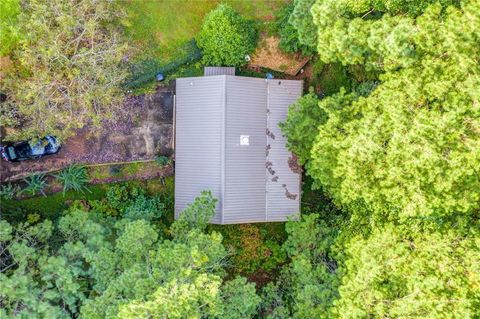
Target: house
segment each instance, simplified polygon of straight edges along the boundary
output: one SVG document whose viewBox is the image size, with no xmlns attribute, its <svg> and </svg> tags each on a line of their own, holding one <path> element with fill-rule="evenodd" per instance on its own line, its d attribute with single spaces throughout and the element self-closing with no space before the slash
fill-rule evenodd
<svg viewBox="0 0 480 319">
<path fill-rule="evenodd" d="M 219 199 L 216 214 L 210 222 L 220 224 L 285 221 L 300 211 L 300 183 L 301 175 L 295 157 L 285 148 L 286 141 L 277 125 L 286 119 L 288 106 L 302 95 L 303 81 L 255 78 L 235 76 L 233 68 L 205 68 L 205 76 L 176 79 L 175 125 L 175 217 L 204 190 L 210 190 L 215 197 Z"/>
</svg>

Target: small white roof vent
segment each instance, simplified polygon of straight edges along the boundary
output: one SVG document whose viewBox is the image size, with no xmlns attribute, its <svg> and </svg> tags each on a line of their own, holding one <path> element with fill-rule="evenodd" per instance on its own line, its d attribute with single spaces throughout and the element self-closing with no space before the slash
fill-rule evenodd
<svg viewBox="0 0 480 319">
<path fill-rule="evenodd" d="M 244 146 L 248 146 L 249 144 L 249 135 L 240 135 L 240 145 Z"/>
</svg>

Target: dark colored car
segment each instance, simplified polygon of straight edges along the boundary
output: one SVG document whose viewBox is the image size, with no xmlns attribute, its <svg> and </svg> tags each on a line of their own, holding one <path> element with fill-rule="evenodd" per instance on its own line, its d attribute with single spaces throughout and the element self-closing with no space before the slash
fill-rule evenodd
<svg viewBox="0 0 480 319">
<path fill-rule="evenodd" d="M 56 154 L 60 150 L 61 146 L 57 139 L 53 136 L 46 136 L 38 141 L 37 143 L 33 144 L 29 141 L 25 141 L 13 143 L 8 143 L 4 145 L 0 146 L 0 151 L 3 159 L 7 161 L 11 161 L 13 162 L 25 160 L 38 158 L 47 155 Z"/>
</svg>

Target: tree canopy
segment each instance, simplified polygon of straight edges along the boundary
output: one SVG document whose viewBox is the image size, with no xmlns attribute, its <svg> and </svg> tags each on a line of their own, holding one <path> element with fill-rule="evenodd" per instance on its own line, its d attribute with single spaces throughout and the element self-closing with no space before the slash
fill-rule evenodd
<svg viewBox="0 0 480 319">
<path fill-rule="evenodd" d="M 352 318 L 364 317 L 407 318 L 476 318 L 480 297 L 477 292 L 479 247 L 478 218 L 480 199 L 480 89 L 479 51 L 480 5 L 477 1 L 341 1 L 325 0 L 316 2 L 311 10 L 317 29 L 317 53 L 324 62 L 338 62 L 351 67 L 361 65 L 379 75 L 373 86 L 365 82 L 322 99 L 310 95 L 304 96 L 293 105 L 282 128 L 286 134 L 289 148 L 297 154 L 318 189 L 326 192 L 343 212 L 338 225 L 320 217 L 313 227 L 309 216 L 304 218 L 310 234 L 315 234 L 315 228 L 326 233 L 318 243 L 331 239 L 319 258 L 302 253 L 301 247 L 294 250 L 286 279 L 282 277 L 279 286 L 291 280 L 290 287 L 308 287 L 307 283 L 318 282 L 309 290 L 289 291 L 280 299 L 294 317 L 300 310 L 288 305 L 290 300 L 306 309 L 318 309 L 325 317 Z M 296 256 L 305 256 L 302 265 Z"/>
<path fill-rule="evenodd" d="M 300 151 L 300 155 L 309 154 L 309 172 L 340 204 L 348 205 L 362 200 L 373 212 L 380 214 L 391 213 L 402 218 L 417 216 L 447 216 L 452 214 L 473 212 L 478 209 L 480 182 L 478 172 L 480 137 L 478 130 L 480 122 L 479 96 L 478 92 L 480 70 L 478 64 L 478 42 L 479 8 L 477 2 L 467 2 L 460 8 L 450 7 L 446 9 L 437 4 L 428 7 L 424 14 L 414 19 L 403 16 L 384 16 L 375 22 L 356 18 L 343 27 L 350 32 L 357 28 L 359 33 L 354 37 L 366 42 L 346 44 L 324 54 L 322 41 L 327 41 L 330 48 L 337 43 L 324 34 L 320 35 L 323 26 L 319 26 L 319 50 L 321 58 L 334 58 L 349 64 L 375 62 L 377 67 L 382 66 L 381 83 L 366 97 L 351 98 L 345 103 L 339 101 L 343 93 L 322 100 L 319 106 L 328 115 L 328 122 L 318 122 L 314 143 L 308 136 L 307 150 Z M 293 137 L 291 143 L 299 145 L 295 135 L 312 115 L 305 114 L 303 122 L 295 119 L 301 115 L 291 115 L 285 126 L 294 125 L 286 134 Z M 317 22 L 325 21 L 326 2 L 314 6 Z M 364 31 L 371 35 L 371 40 L 361 36 Z M 337 33 L 336 38 L 343 41 L 342 33 Z"/>
<path fill-rule="evenodd" d="M 21 1 L 21 8 L 15 0 L 2 2 L 2 6 L 10 10 L 0 10 L 9 19 L 3 19 L 0 26 L 2 31 L 2 54 L 11 61 L 12 66 L 1 80 L 1 89 L 7 96 L 7 100 L 2 106 L 1 121 L 11 127 L 21 127 L 21 131 L 15 131 L 10 138 L 37 138 L 48 134 L 63 138 L 71 136 L 75 129 L 81 128 L 88 124 L 98 127 L 103 119 L 111 117 L 116 109 L 120 107 L 123 95 L 120 86 L 127 74 L 122 62 L 126 57 L 128 45 L 121 41 L 120 31 L 112 22 L 122 16 L 122 12 L 110 1 L 95 1 L 91 0 L 73 1 L 56 0 L 47 2 L 37 1 Z M 4 36 L 9 39 L 3 47 Z"/>
<path fill-rule="evenodd" d="M 207 65 L 220 66 L 241 66 L 247 63 L 246 56 L 254 51 L 256 44 L 257 34 L 252 23 L 242 17 L 228 5 L 224 4 L 220 4 L 217 8 L 209 13 L 205 18 L 201 30 L 196 38 L 197 43 L 199 47 L 203 52 L 203 63 Z"/>
<path fill-rule="evenodd" d="M 317 42 L 317 29 L 313 21 L 313 17 L 311 11 L 312 7 L 316 0 L 294 0 L 294 7 L 291 15 L 289 21 L 298 32 L 298 36 L 299 42 L 303 45 L 313 49 L 316 48 Z"/>
<path fill-rule="evenodd" d="M 0 220 L 0 301 L 2 305 L 0 312 L 2 318 L 24 317 L 33 318 L 68 318 L 80 316 L 84 318 L 197 318 L 212 317 L 237 319 L 251 317 L 256 313 L 260 298 L 256 293 L 254 284 L 241 277 L 226 280 L 225 266 L 228 254 L 222 243 L 222 236 L 216 232 L 205 233 L 206 223 L 199 217 L 199 223 L 195 222 L 201 213 L 208 221 L 215 213 L 215 201 L 209 193 L 204 193 L 192 203 L 172 226 L 172 237 L 164 235 L 158 223 L 160 217 L 155 206 L 149 205 L 147 216 L 154 216 L 147 220 L 137 216 L 132 217 L 127 208 L 138 204 L 134 194 L 146 195 L 139 190 L 131 189 L 129 195 L 115 187 L 106 200 L 89 202 L 88 206 L 78 203 L 72 205 L 56 223 L 46 220 L 36 223 L 22 223 L 15 226 Z M 121 216 L 112 218 L 113 210 L 119 209 Z M 117 205 L 124 200 L 122 208 Z"/>
</svg>

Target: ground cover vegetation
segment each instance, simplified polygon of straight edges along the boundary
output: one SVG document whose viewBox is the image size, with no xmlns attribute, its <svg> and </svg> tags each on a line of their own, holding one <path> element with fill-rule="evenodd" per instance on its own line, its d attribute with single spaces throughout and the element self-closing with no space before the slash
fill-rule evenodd
<svg viewBox="0 0 480 319">
<path fill-rule="evenodd" d="M 142 180 L 149 180 L 161 176 L 168 176 L 170 173 L 172 162 L 171 158 L 164 156 L 160 156 L 154 161 L 145 161 L 124 163 L 89 165 L 72 164 L 62 169 L 48 172 L 43 172 L 31 173 L 27 176 L 23 178 L 17 178 L 8 182 L 0 184 L 0 199 L 6 200 L 21 199 L 27 197 L 32 197 L 40 194 L 44 196 L 64 190 L 63 195 L 72 190 L 78 193 L 90 192 L 90 187 L 94 184 L 109 183 L 127 181 L 137 179 Z M 160 180 L 165 181 L 164 177 Z"/>
</svg>

